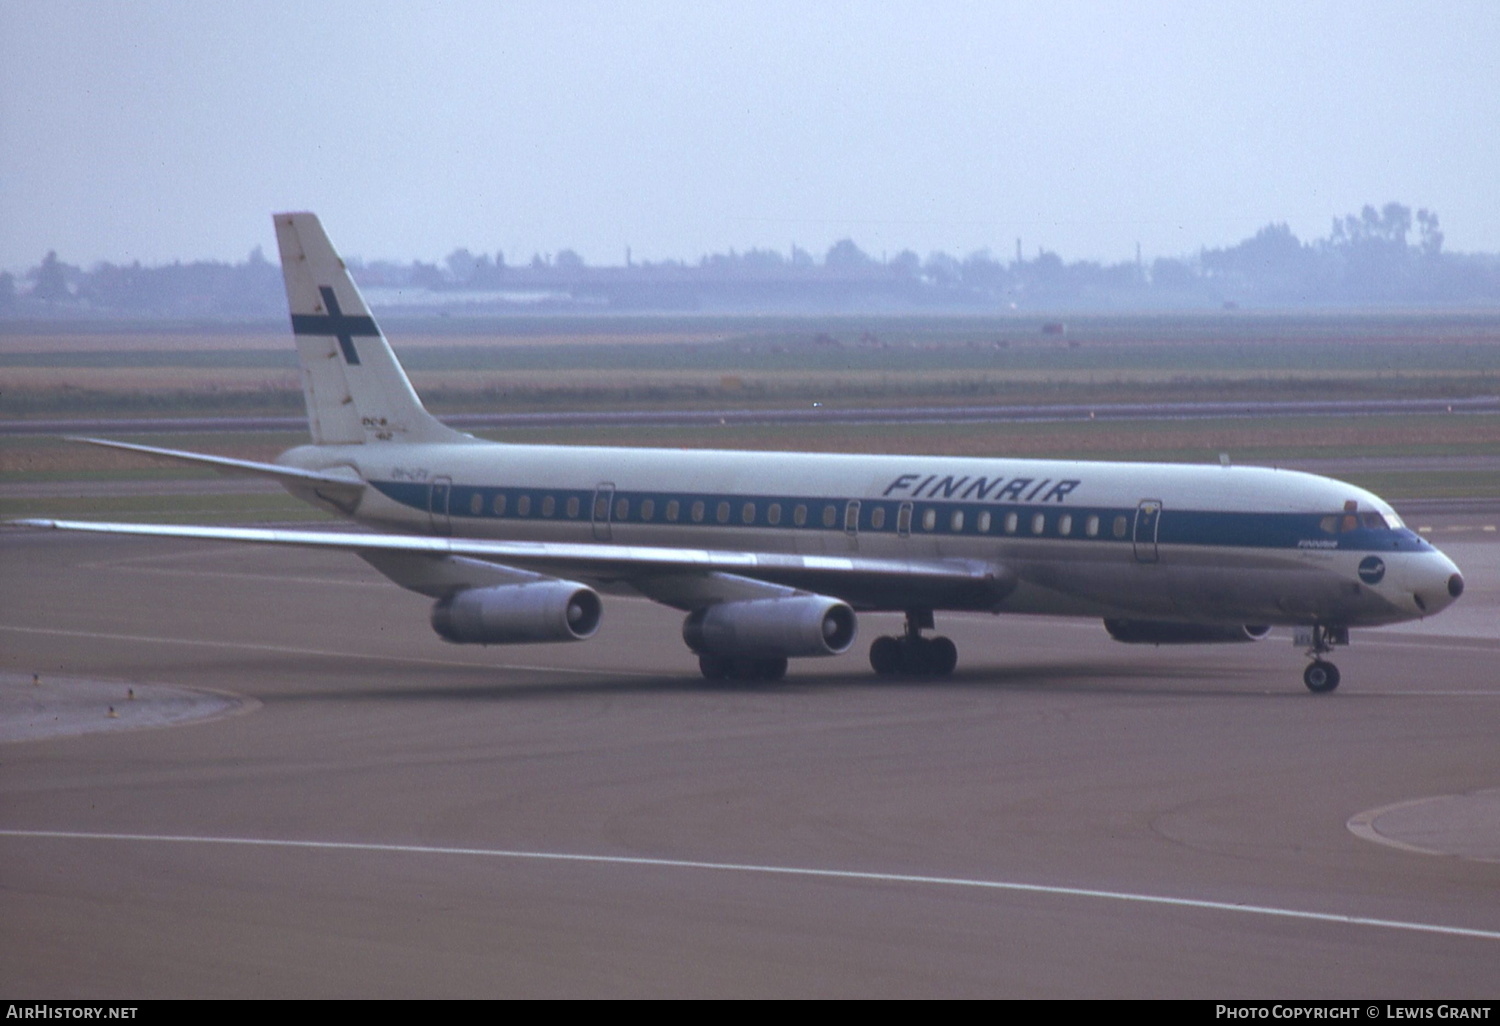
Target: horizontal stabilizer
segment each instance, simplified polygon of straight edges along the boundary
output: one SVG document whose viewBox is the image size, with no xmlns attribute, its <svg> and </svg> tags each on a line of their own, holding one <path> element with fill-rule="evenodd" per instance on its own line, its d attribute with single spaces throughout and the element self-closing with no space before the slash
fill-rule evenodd
<svg viewBox="0 0 1500 1026">
<path fill-rule="evenodd" d="M 293 467 L 103 439 L 83 437 L 69 437 L 65 440 L 129 451 L 195 465 L 209 467 L 223 473 L 268 477 L 287 485 L 308 485 L 361 492 L 367 484 L 351 470 L 341 473 L 311 471 Z"/>
</svg>

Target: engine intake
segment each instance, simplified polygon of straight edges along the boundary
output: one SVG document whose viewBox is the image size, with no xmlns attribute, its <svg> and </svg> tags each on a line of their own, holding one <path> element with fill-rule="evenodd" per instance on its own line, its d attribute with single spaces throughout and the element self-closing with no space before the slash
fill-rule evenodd
<svg viewBox="0 0 1500 1026">
<path fill-rule="evenodd" d="M 776 657 L 822 656 L 839 654 L 847 650 L 855 638 L 857 623 L 853 610 L 840 600 L 815 595 L 721 603 L 694 611 L 684 620 L 683 637 L 688 647 L 697 653 L 730 656 Z"/>
<path fill-rule="evenodd" d="M 554 580 L 464 590 L 435 602 L 431 616 L 432 628 L 445 640 L 455 643 L 504 644 L 584 640 L 597 632 L 602 616 L 602 602 L 597 593 L 586 586 L 573 582 Z"/>
<path fill-rule="evenodd" d="M 1158 644 L 1240 643 L 1263 640 L 1269 632 L 1269 625 L 1212 625 L 1176 622 L 1104 619 L 1104 626 L 1114 640 L 1134 644 Z"/>
</svg>

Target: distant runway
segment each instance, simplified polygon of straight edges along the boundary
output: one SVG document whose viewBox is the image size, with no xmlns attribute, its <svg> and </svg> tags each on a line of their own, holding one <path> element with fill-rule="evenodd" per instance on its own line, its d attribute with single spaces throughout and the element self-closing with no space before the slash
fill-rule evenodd
<svg viewBox="0 0 1500 1026">
<path fill-rule="evenodd" d="M 845 407 L 816 404 L 791 408 L 723 410 L 568 411 L 537 413 L 452 414 L 442 418 L 448 425 L 465 430 L 512 427 L 678 426 L 719 424 L 1000 423 L 1150 419 L 1187 420 L 1282 416 L 1367 416 L 1500 413 L 1500 397 L 1426 398 L 1422 399 L 1071 404 L 896 407 Z M 18 420 L 0 421 L 0 434 L 86 434 L 106 432 L 299 431 L 306 428 L 306 417 L 214 417 L 210 418 L 125 418 Z"/>
<path fill-rule="evenodd" d="M 729 687 L 703 682 L 681 641 L 679 614 L 641 601 L 608 601 L 600 636 L 584 644 L 492 649 L 445 646 L 426 627 L 427 602 L 386 584 L 356 559 L 327 554 L 22 532 L 0 533 L 0 680 L 27 690 L 56 678 L 204 689 L 244 698 L 243 712 L 194 724 L 0 744 L 0 990 L 51 996 L 1081 996 L 1494 998 L 1500 946 L 1500 841 L 1464 810 L 1493 808 L 1500 777 L 1500 541 L 1456 515 L 1440 523 L 1469 586 L 1453 611 L 1408 629 L 1355 632 L 1338 693 L 1313 697 L 1299 683 L 1303 660 L 1283 631 L 1261 645 L 1161 649 L 1116 645 L 1096 623 L 961 616 L 938 618 L 961 648 L 959 673 L 938 684 L 872 678 L 862 653 L 798 663 L 782 684 Z M 1465 854 L 1423 854 L 1411 833 L 1465 830 Z M 862 617 L 865 642 L 892 624 Z"/>
</svg>

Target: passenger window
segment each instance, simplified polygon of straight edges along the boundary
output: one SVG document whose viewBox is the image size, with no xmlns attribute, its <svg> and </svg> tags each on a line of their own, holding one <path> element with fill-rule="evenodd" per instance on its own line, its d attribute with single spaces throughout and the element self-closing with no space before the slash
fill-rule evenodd
<svg viewBox="0 0 1500 1026">
<path fill-rule="evenodd" d="M 779 525 L 781 521 L 781 514 L 782 512 L 780 503 L 772 503 L 768 508 L 767 517 L 768 523 L 773 526 Z"/>
<path fill-rule="evenodd" d="M 981 533 L 989 533 L 992 521 L 992 515 L 988 510 L 980 513 L 976 524 L 977 530 Z"/>
<path fill-rule="evenodd" d="M 495 517 L 502 517 L 505 515 L 507 506 L 507 497 L 503 492 L 495 496 L 492 507 Z"/>
<path fill-rule="evenodd" d="M 936 523 L 936 509 L 928 508 L 923 511 L 921 522 L 923 531 L 930 531 L 935 529 Z"/>
<path fill-rule="evenodd" d="M 756 508 L 754 502 L 745 502 L 742 507 L 742 522 L 747 525 L 754 524 L 756 517 Z"/>
<path fill-rule="evenodd" d="M 483 509 L 483 498 L 481 494 L 477 492 L 471 496 L 470 505 L 470 510 L 471 514 L 477 516 L 481 514 Z"/>
<path fill-rule="evenodd" d="M 651 521 L 654 516 L 654 500 L 650 499 L 642 500 L 640 511 L 640 517 L 642 521 Z"/>
<path fill-rule="evenodd" d="M 800 527 L 805 526 L 807 519 L 807 506 L 799 504 L 794 507 L 793 520 L 795 526 Z"/>
<path fill-rule="evenodd" d="M 630 503 L 628 499 L 620 498 L 615 505 L 615 520 L 620 521 L 627 521 L 629 517 Z"/>
<path fill-rule="evenodd" d="M 882 507 L 876 507 L 871 510 L 870 519 L 871 528 L 874 530 L 879 530 L 883 529 L 886 519 L 886 510 Z"/>
<path fill-rule="evenodd" d="M 730 518 L 730 503 L 726 501 L 722 501 L 718 503 L 716 511 L 716 519 L 720 524 L 727 523 Z"/>
<path fill-rule="evenodd" d="M 1031 532 L 1035 535 L 1041 535 L 1045 529 L 1045 514 L 1038 513 L 1033 516 L 1031 523 Z"/>
<path fill-rule="evenodd" d="M 667 521 L 674 523 L 678 521 L 680 512 L 680 504 L 678 500 L 673 499 L 668 501 L 665 512 Z"/>
<path fill-rule="evenodd" d="M 531 508 L 531 496 L 522 494 L 518 499 L 517 504 L 517 515 L 521 517 L 525 517 L 529 516 Z"/>
<path fill-rule="evenodd" d="M 1123 515 L 1119 515 L 1114 519 L 1113 526 L 1113 534 L 1116 539 L 1121 539 L 1125 538 L 1128 527 L 1128 521 L 1127 517 Z"/>
<path fill-rule="evenodd" d="M 1070 536 L 1072 527 L 1072 516 L 1068 514 L 1063 514 L 1058 521 L 1058 534 L 1061 536 Z"/>
<path fill-rule="evenodd" d="M 833 505 L 826 505 L 823 511 L 822 518 L 823 527 L 831 528 L 835 526 L 837 521 L 837 508 Z"/>
<path fill-rule="evenodd" d="M 1087 518 L 1085 525 L 1085 532 L 1086 536 L 1092 538 L 1098 536 L 1100 525 L 1100 518 L 1096 515 L 1092 515 Z"/>
<path fill-rule="evenodd" d="M 1018 514 L 1014 512 L 1008 512 L 1004 519 L 1004 530 L 1006 534 L 1015 534 L 1018 527 Z"/>
<path fill-rule="evenodd" d="M 705 503 L 700 500 L 693 503 L 691 509 L 691 518 L 695 523 L 702 522 L 705 512 Z"/>
<path fill-rule="evenodd" d="M 961 509 L 953 512 L 950 518 L 950 530 L 955 533 L 962 531 L 965 523 L 965 514 Z"/>
<path fill-rule="evenodd" d="M 556 498 L 552 495 L 548 495 L 543 498 L 541 509 L 542 516 L 550 518 L 554 515 L 556 508 Z"/>
<path fill-rule="evenodd" d="M 572 496 L 568 498 L 566 505 L 566 513 L 569 518 L 574 519 L 578 517 L 581 505 L 580 500 L 577 496 Z"/>
</svg>

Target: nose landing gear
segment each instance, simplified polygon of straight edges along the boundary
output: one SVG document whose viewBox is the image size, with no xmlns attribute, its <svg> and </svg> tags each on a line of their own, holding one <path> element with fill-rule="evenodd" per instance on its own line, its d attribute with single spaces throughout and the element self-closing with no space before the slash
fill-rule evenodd
<svg viewBox="0 0 1500 1026">
<path fill-rule="evenodd" d="M 1340 672 L 1333 663 L 1322 660 L 1315 660 L 1305 669 L 1303 677 L 1304 683 L 1309 690 L 1314 693 L 1325 693 L 1334 690 L 1340 682 Z"/>
<path fill-rule="evenodd" d="M 940 636 L 929 638 L 923 637 L 920 632 L 933 626 L 932 612 L 928 610 L 908 611 L 903 635 L 899 637 L 883 636 L 876 639 L 870 647 L 870 664 L 877 674 L 883 676 L 905 675 L 912 676 L 948 676 L 957 665 L 957 646 L 947 637 Z"/>
<path fill-rule="evenodd" d="M 1333 663 L 1321 658 L 1332 650 L 1334 645 L 1348 645 L 1348 628 L 1315 624 L 1310 628 L 1311 636 L 1307 655 L 1314 659 L 1304 672 L 1303 681 L 1309 691 L 1319 694 L 1331 692 L 1337 688 L 1340 682 L 1340 672 Z"/>
</svg>

